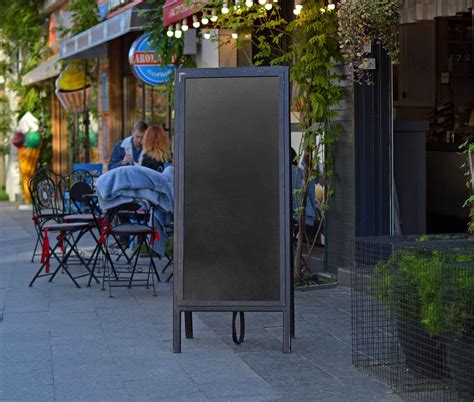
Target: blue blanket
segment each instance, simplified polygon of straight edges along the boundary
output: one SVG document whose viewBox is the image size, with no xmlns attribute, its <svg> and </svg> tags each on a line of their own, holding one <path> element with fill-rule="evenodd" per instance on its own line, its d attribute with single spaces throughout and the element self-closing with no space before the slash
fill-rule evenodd
<svg viewBox="0 0 474 402">
<path fill-rule="evenodd" d="M 154 213 L 155 226 L 160 236 L 160 241 L 155 242 L 155 251 L 160 255 L 164 255 L 164 250 L 168 237 L 165 230 L 165 226 L 173 222 L 174 183 L 174 170 L 172 166 L 166 167 L 162 174 L 158 172 L 148 168 L 140 166 L 123 166 L 109 171 L 101 176 L 98 180 L 96 186 L 99 204 L 103 210 L 107 210 L 128 202 L 143 201 L 147 202 L 149 206 L 155 206 L 155 215 Z"/>
</svg>

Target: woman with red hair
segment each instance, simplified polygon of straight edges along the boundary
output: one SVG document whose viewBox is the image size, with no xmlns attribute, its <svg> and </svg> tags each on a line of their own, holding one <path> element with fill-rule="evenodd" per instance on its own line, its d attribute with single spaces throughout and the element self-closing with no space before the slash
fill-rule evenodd
<svg viewBox="0 0 474 402">
<path fill-rule="evenodd" d="M 161 126 L 154 125 L 149 127 L 146 131 L 143 140 L 143 155 L 142 166 L 143 166 L 162 172 L 166 163 L 171 163 L 171 149 L 169 136 Z"/>
</svg>

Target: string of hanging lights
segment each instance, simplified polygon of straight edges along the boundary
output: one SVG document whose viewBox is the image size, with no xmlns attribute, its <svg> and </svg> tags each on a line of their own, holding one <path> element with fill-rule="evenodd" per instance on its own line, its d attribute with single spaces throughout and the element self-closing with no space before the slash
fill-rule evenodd
<svg viewBox="0 0 474 402">
<path fill-rule="evenodd" d="M 222 0 L 222 4 L 219 9 L 215 8 L 209 11 L 205 10 L 202 13 L 200 19 L 195 13 L 192 17 L 192 24 L 193 28 L 198 29 L 202 27 L 202 37 L 207 40 L 211 38 L 211 29 L 207 27 L 210 22 L 215 23 L 219 20 L 218 12 L 224 15 L 228 14 L 233 11 L 239 13 L 246 10 L 244 7 L 250 8 L 256 6 L 262 7 L 268 11 L 272 11 L 274 3 L 278 3 L 279 0 Z M 187 19 L 183 19 L 180 24 L 179 22 L 174 25 L 169 26 L 166 33 L 168 37 L 175 37 L 179 39 L 189 28 Z M 325 5 L 322 6 L 320 11 L 323 13 L 327 11 L 334 11 L 336 7 L 335 2 L 337 0 L 325 0 Z M 303 10 L 304 0 L 295 0 L 293 12 L 294 16 L 299 16 Z M 237 32 L 232 32 L 230 36 L 234 39 L 238 39 L 239 36 Z"/>
</svg>

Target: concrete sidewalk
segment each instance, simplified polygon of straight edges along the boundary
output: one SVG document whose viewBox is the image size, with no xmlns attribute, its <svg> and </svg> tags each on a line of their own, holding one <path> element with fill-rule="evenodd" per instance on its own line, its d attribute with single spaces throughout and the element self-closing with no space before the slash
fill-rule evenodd
<svg viewBox="0 0 474 402">
<path fill-rule="evenodd" d="M 301 401 L 399 401 L 386 386 L 351 367 L 350 291 L 346 288 L 300 292 L 296 292 L 297 336 L 293 343 L 293 353 L 287 356 L 281 352 L 281 315 L 272 313 L 246 313 L 246 340 L 241 346 L 233 345 L 231 337 L 231 315 L 227 313 L 201 313 L 194 316 L 195 339 L 183 339 L 181 355 L 171 352 L 172 320 L 172 293 L 170 284 L 159 284 L 157 297 L 152 297 L 152 291 L 143 288 L 115 289 L 112 300 L 98 285 L 77 289 L 65 275 L 60 275 L 50 284 L 46 278 L 39 278 L 32 289 L 27 286 L 39 265 L 29 263 L 35 239 L 30 212 L 20 212 L 12 204 L 0 203 L 0 316 L 4 313 L 0 325 L 0 400 L 61 401 L 107 400 L 114 401 L 172 400 L 193 401 L 223 400 L 262 401 L 272 400 Z"/>
</svg>

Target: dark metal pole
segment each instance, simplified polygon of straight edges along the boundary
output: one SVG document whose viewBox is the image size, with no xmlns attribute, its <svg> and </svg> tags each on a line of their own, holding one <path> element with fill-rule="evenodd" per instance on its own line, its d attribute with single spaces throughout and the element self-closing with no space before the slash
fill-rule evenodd
<svg viewBox="0 0 474 402">
<path fill-rule="evenodd" d="M 87 77 L 88 63 L 86 58 L 84 70 L 85 79 L 84 86 L 83 113 L 83 117 L 84 135 L 83 141 L 84 147 L 84 162 L 89 164 L 90 160 L 90 152 L 89 131 L 89 127 L 90 123 L 89 116 L 89 111 L 87 107 Z"/>
<path fill-rule="evenodd" d="M 144 81 L 142 84 L 142 120 L 145 121 L 146 117 L 146 85 Z"/>
<path fill-rule="evenodd" d="M 154 88 L 155 87 L 151 86 L 151 92 L 150 103 L 150 107 L 151 115 L 149 124 L 152 124 L 154 121 Z"/>
</svg>

